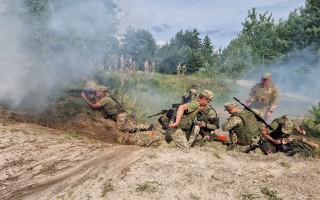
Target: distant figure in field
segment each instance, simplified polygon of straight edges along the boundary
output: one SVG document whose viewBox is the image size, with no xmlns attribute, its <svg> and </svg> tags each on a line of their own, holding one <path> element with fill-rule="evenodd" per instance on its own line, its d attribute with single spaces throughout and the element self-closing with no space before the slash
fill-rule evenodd
<svg viewBox="0 0 320 200">
<path fill-rule="evenodd" d="M 184 64 L 181 69 L 184 76 L 186 73 L 187 69 L 186 64 Z"/>
<path fill-rule="evenodd" d="M 152 73 L 155 73 L 155 69 L 156 65 L 155 66 L 155 61 L 152 61 L 151 68 L 152 66 Z"/>
<path fill-rule="evenodd" d="M 144 64 L 145 73 L 148 73 L 149 69 L 149 64 L 147 59 Z"/>
<path fill-rule="evenodd" d="M 177 75 L 180 75 L 181 69 L 181 67 L 180 62 L 177 67 Z"/>
</svg>

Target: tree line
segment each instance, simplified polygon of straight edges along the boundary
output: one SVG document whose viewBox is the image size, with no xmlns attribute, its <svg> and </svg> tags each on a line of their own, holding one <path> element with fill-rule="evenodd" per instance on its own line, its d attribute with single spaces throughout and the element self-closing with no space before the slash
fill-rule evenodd
<svg viewBox="0 0 320 200">
<path fill-rule="evenodd" d="M 319 46 L 320 40 L 320 0 L 306 0 L 304 7 L 298 8 L 291 12 L 286 20 L 281 19 L 275 22 L 270 12 L 258 13 L 255 8 L 249 10 L 247 16 L 242 23 L 243 28 L 226 48 L 216 48 L 207 34 L 202 40 L 198 29 L 188 30 L 181 30 L 175 34 L 168 43 L 160 47 L 156 45 L 153 35 L 147 30 L 129 27 L 119 40 L 118 27 L 121 22 L 116 18 L 120 10 L 115 0 L 109 0 L 89 1 L 103 7 L 102 13 L 97 20 L 102 20 L 106 29 L 95 29 L 95 35 L 84 34 L 77 32 L 61 32 L 52 30 L 47 24 L 54 13 L 69 4 L 62 0 L 24 0 L 22 10 L 15 12 L 24 13 L 27 17 L 23 18 L 30 26 L 30 37 L 25 43 L 26 47 L 36 49 L 42 55 L 60 55 L 71 48 L 79 54 L 82 61 L 101 59 L 107 65 L 112 62 L 111 55 L 123 55 L 136 61 L 137 65 L 142 67 L 145 60 L 154 60 L 157 64 L 158 73 L 171 74 L 176 73 L 176 67 L 179 63 L 188 65 L 188 74 L 198 74 L 210 76 L 214 74 L 221 74 L 235 78 L 248 71 L 263 67 L 276 60 L 288 59 L 288 52 L 299 51 L 309 47 L 318 55 L 320 54 Z M 83 0 L 73 2 L 79 4 L 87 2 Z M 311 59 L 307 65 L 317 61 Z M 97 53 L 101 56 L 97 59 Z"/>
</svg>

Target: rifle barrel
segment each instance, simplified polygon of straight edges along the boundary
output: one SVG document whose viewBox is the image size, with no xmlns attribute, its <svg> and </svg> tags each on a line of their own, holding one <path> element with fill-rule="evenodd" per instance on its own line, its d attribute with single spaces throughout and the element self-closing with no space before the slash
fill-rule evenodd
<svg viewBox="0 0 320 200">
<path fill-rule="evenodd" d="M 246 109 L 255 115 L 258 120 L 265 124 L 269 129 L 274 130 L 266 121 L 257 114 L 250 108 L 244 104 L 238 99 L 235 97 L 233 97 L 235 100 L 243 106 L 244 106 L 245 110 Z"/>
</svg>

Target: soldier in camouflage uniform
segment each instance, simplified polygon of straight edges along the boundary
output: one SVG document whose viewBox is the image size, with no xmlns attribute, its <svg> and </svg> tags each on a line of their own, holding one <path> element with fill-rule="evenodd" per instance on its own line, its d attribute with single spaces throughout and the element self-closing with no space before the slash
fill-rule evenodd
<svg viewBox="0 0 320 200">
<path fill-rule="evenodd" d="M 149 72 L 149 64 L 147 59 L 144 64 L 144 68 L 146 74 L 147 73 Z"/>
<path fill-rule="evenodd" d="M 231 114 L 230 118 L 222 125 L 222 131 L 229 131 L 229 135 L 231 144 L 229 147 L 230 150 L 235 147 L 241 151 L 248 149 L 252 150 L 259 146 L 259 143 L 261 139 L 261 123 L 258 121 L 253 113 L 245 109 L 239 108 L 235 102 L 228 102 L 224 104 L 225 109 Z M 260 116 L 262 115 L 257 109 L 251 109 Z"/>
<path fill-rule="evenodd" d="M 84 75 L 83 78 L 83 80 L 85 84 L 84 89 L 89 90 L 96 90 L 102 87 L 106 87 L 103 89 L 108 90 L 109 90 L 109 88 L 105 86 L 99 84 L 97 80 L 93 80 L 88 78 L 88 76 Z M 94 101 L 94 103 L 97 99 L 94 93 L 93 93 L 88 96 L 88 97 L 90 101 Z"/>
<path fill-rule="evenodd" d="M 181 68 L 183 75 L 185 75 L 187 70 L 186 64 L 184 64 Z"/>
<path fill-rule="evenodd" d="M 246 100 L 245 104 L 251 108 L 253 108 L 257 109 L 262 113 L 265 120 L 269 118 L 274 111 L 277 106 L 278 102 L 279 94 L 278 89 L 271 82 L 271 74 L 267 73 L 264 73 L 262 77 L 261 82 L 256 84 L 252 89 L 247 100 Z"/>
<path fill-rule="evenodd" d="M 152 66 L 152 73 L 155 73 L 155 67 L 156 69 L 155 61 L 152 61 L 151 68 Z"/>
<path fill-rule="evenodd" d="M 83 80 L 85 84 L 84 89 L 91 90 L 95 90 L 101 86 L 98 82 L 97 80 L 93 80 L 88 78 L 88 76 L 84 75 L 83 78 Z"/>
<path fill-rule="evenodd" d="M 113 120 L 117 122 L 117 129 L 124 132 L 135 133 L 133 132 L 152 130 L 153 126 L 152 124 L 150 125 L 140 124 L 130 115 L 126 112 L 124 108 L 114 97 L 106 95 L 107 89 L 104 87 L 100 87 L 96 89 L 96 96 L 100 98 L 99 100 L 94 103 L 91 102 L 86 96 L 84 92 L 81 93 L 81 96 L 90 107 L 95 108 L 103 108 L 105 112 L 105 117 Z"/>
<path fill-rule="evenodd" d="M 176 115 L 175 122 L 170 122 L 169 126 L 170 128 L 172 141 L 173 140 L 178 148 L 190 148 L 193 142 L 193 141 L 188 140 L 188 136 L 193 132 L 194 124 L 194 120 L 198 113 L 200 106 L 205 106 L 211 101 L 213 97 L 213 93 L 211 91 L 207 90 L 203 90 L 200 94 L 198 94 L 196 98 L 191 100 L 191 102 L 184 104 L 180 105 L 176 113 Z"/>
<path fill-rule="evenodd" d="M 177 67 L 177 75 L 180 75 L 181 69 L 181 67 L 180 62 Z"/>
<path fill-rule="evenodd" d="M 263 151 L 267 154 L 269 154 L 284 150 L 284 145 L 288 143 L 288 139 L 292 134 L 294 132 L 304 135 L 306 134 L 306 130 L 301 130 L 299 126 L 295 124 L 293 120 L 291 119 L 286 115 L 283 116 L 275 119 L 271 122 L 270 127 L 274 130 L 272 130 L 268 128 L 264 125 L 262 130 L 263 140 Z"/>
<path fill-rule="evenodd" d="M 200 106 L 200 108 L 197 116 L 195 120 L 195 124 L 194 131 L 195 133 L 190 136 L 189 140 L 191 141 L 193 139 L 194 141 L 198 134 L 200 134 L 202 136 L 203 140 L 209 140 L 217 137 L 215 135 L 215 130 L 218 129 L 219 129 L 219 119 L 215 110 L 211 105 L 206 105 L 208 106 Z"/>
</svg>

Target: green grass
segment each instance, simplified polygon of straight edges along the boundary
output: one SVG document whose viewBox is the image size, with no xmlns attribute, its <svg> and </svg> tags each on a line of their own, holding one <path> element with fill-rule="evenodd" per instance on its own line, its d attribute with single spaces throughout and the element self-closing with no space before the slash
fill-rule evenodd
<svg viewBox="0 0 320 200">
<path fill-rule="evenodd" d="M 278 164 L 281 164 L 279 165 L 288 169 L 291 167 L 290 163 L 288 163 L 283 161 Z"/>
<path fill-rule="evenodd" d="M 200 200 L 200 197 L 195 194 L 190 194 L 190 198 L 193 200 Z"/>
<path fill-rule="evenodd" d="M 102 192 L 101 197 L 105 197 L 105 195 L 109 192 L 114 191 L 114 187 L 111 183 L 107 183 L 105 184 L 104 184 L 102 188 Z"/>
<path fill-rule="evenodd" d="M 259 196 L 255 194 L 243 194 L 242 196 L 242 200 L 248 200 L 261 199 L 261 196 Z"/>
<path fill-rule="evenodd" d="M 215 152 L 214 151 L 213 156 L 219 159 L 222 159 L 218 152 Z"/>
<path fill-rule="evenodd" d="M 267 196 L 268 200 L 281 200 L 283 199 L 277 196 L 278 193 L 274 190 L 270 189 L 267 187 L 262 187 L 264 188 L 260 188 L 260 190 L 263 194 Z"/>
<path fill-rule="evenodd" d="M 156 192 L 156 187 L 154 185 L 155 183 L 158 184 L 157 182 L 151 182 L 147 181 L 141 184 L 138 184 L 137 188 L 135 189 L 136 191 L 141 193 L 145 192 L 152 193 Z"/>
<path fill-rule="evenodd" d="M 148 158 L 152 159 L 156 159 L 157 158 L 157 154 L 153 153 L 152 153 L 148 155 Z"/>
<path fill-rule="evenodd" d="M 62 140 L 73 140 L 71 139 L 83 140 L 84 138 L 85 137 L 81 135 L 73 132 L 67 132 L 63 134 L 60 136 L 61 141 Z"/>
</svg>

